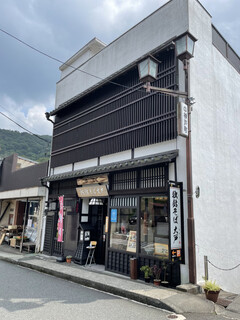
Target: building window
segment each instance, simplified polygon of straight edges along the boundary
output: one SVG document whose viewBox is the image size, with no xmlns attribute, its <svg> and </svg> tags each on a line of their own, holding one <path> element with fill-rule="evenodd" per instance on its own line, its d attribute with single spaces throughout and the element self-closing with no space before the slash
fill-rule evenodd
<svg viewBox="0 0 240 320">
<path fill-rule="evenodd" d="M 137 172 L 135 171 L 129 171 L 131 170 L 123 172 L 114 174 L 113 173 L 112 180 L 112 190 L 127 190 L 136 189 L 137 187 Z"/>
<path fill-rule="evenodd" d="M 162 188 L 166 188 L 168 176 L 167 175 L 168 170 L 168 166 L 164 165 L 155 166 L 147 167 L 135 170 L 129 170 L 118 173 L 111 174 L 111 178 L 110 191 L 120 191 L 144 189 Z"/>
<path fill-rule="evenodd" d="M 141 170 L 140 175 L 140 188 L 152 188 L 165 187 L 165 168 L 163 167 L 153 167 L 151 168 L 146 168 Z"/>
<path fill-rule="evenodd" d="M 110 208 L 110 220 L 111 224 L 110 239 L 110 248 L 120 250 L 132 252 L 136 252 L 137 228 L 137 208 Z"/>
<path fill-rule="evenodd" d="M 140 239 L 140 246 L 141 254 L 155 256 L 159 258 L 167 259 L 169 256 L 169 220 L 167 204 L 168 199 L 167 196 L 160 196 L 156 197 L 141 197 L 141 216 L 140 225 L 141 223 L 140 232 L 141 232 Z"/>
</svg>

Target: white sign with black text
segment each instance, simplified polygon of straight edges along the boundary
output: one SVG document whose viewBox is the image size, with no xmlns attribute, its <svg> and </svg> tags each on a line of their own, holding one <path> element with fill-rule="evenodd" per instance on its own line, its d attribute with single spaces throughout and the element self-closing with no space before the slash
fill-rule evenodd
<svg viewBox="0 0 240 320">
<path fill-rule="evenodd" d="M 180 135 L 184 137 L 188 137 L 188 107 L 185 103 L 181 102 L 179 102 L 178 105 L 178 135 Z"/>
<path fill-rule="evenodd" d="M 180 188 L 178 187 L 170 187 L 170 215 L 171 235 L 171 249 L 180 249 L 182 248 L 182 244 L 181 223 L 181 197 Z"/>
</svg>

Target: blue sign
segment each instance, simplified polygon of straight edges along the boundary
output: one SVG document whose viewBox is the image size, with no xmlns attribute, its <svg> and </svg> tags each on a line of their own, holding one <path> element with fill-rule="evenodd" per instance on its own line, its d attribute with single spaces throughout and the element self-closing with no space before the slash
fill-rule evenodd
<svg viewBox="0 0 240 320">
<path fill-rule="evenodd" d="M 117 222 L 117 209 L 111 209 L 111 222 Z"/>
</svg>

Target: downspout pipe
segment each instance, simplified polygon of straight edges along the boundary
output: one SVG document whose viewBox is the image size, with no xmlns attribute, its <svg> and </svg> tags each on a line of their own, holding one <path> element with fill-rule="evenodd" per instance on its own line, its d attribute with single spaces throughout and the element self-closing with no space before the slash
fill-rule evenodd
<svg viewBox="0 0 240 320">
<path fill-rule="evenodd" d="M 191 104 L 189 100 L 190 97 L 189 92 L 189 61 L 185 59 L 183 62 L 185 75 L 185 90 L 188 96 L 186 100 L 188 108 L 188 136 L 186 139 L 186 154 L 187 176 L 187 192 L 188 214 L 187 222 L 188 238 L 188 248 L 189 270 L 189 282 L 195 284 L 196 282 L 196 262 L 195 239 L 195 223 L 194 219 L 193 200 L 192 172 L 192 161 L 191 138 Z"/>
</svg>

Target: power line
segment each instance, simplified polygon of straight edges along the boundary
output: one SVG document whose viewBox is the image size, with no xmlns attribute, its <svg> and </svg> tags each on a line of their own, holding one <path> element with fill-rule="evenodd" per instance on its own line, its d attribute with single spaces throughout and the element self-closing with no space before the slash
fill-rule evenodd
<svg viewBox="0 0 240 320">
<path fill-rule="evenodd" d="M 4 109 L 5 111 L 9 113 L 14 117 L 16 116 L 6 108 L 0 104 L 0 108 Z M 25 122 L 20 120 L 17 121 L 20 122 L 24 124 L 25 125 L 29 125 Z M 33 130 L 38 134 L 40 134 L 37 130 L 33 129 L 31 130 Z"/>
<path fill-rule="evenodd" d="M 36 134 L 35 134 L 29 130 L 25 128 L 9 117 L 2 112 L 0 110 L 0 114 L 7 118 L 7 119 L 11 121 L 21 128 L 29 133 L 34 136 L 41 140 L 42 140 L 48 143 L 49 145 L 50 143 L 50 141 L 48 141 Z"/>
<path fill-rule="evenodd" d="M 100 80 L 105 80 L 105 79 L 90 73 L 75 67 L 62 61 L 61 60 L 50 55 L 38 49 L 24 41 L 6 31 L 0 28 L 0 31 L 11 37 L 21 43 L 35 51 L 47 57 L 64 65 L 78 71 L 88 75 L 96 78 Z M 109 80 L 107 82 L 124 88 L 127 89 L 131 88 L 130 87 L 114 82 Z"/>
</svg>

